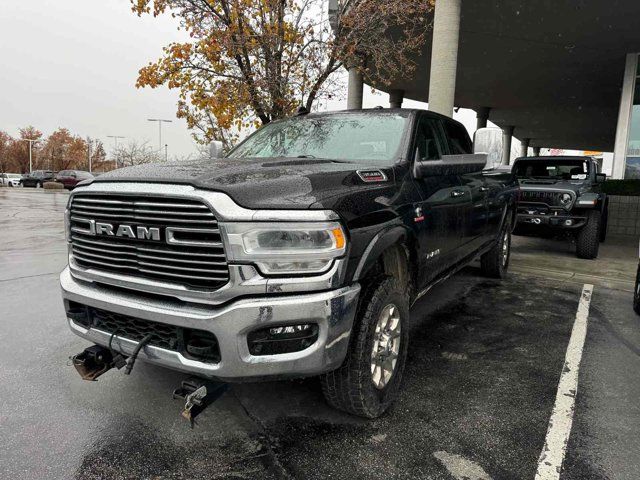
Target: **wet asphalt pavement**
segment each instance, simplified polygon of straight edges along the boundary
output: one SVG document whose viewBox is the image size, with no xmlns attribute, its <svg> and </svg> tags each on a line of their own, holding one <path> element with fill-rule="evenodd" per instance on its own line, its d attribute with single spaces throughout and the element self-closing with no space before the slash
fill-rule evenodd
<svg viewBox="0 0 640 480">
<path fill-rule="evenodd" d="M 236 385 L 199 417 L 199 425 L 192 431 L 179 415 L 181 404 L 170 397 L 184 375 L 139 362 L 129 378 L 118 372 L 109 372 L 94 383 L 83 382 L 68 364 L 68 357 L 89 345 L 68 331 L 60 298 L 57 275 L 67 263 L 62 218 L 66 198 L 65 194 L 0 190 L 0 466 L 0 478 L 155 479 L 279 479 L 283 478 L 416 479 L 534 479 L 582 287 L 579 282 L 528 274 L 522 268 L 502 282 L 481 278 L 476 267 L 468 268 L 430 292 L 412 311 L 412 333 L 402 397 L 388 413 L 376 421 L 366 421 L 333 411 L 325 405 L 316 380 Z M 562 479 L 637 479 L 640 475 L 640 318 L 632 312 L 630 291 L 595 285 L 580 375 L 575 417 Z"/>
</svg>

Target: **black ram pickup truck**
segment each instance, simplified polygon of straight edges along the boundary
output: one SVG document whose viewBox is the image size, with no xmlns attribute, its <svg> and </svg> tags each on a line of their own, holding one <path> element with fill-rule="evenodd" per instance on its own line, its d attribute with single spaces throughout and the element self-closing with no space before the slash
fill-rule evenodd
<svg viewBox="0 0 640 480">
<path fill-rule="evenodd" d="M 595 259 L 598 255 L 600 243 L 605 241 L 607 228 L 608 210 L 608 199 L 602 191 L 602 185 L 606 179 L 606 175 L 599 172 L 599 166 L 592 157 L 566 156 L 544 156 L 540 157 L 520 157 L 514 162 L 513 171 L 520 184 L 516 233 L 533 234 L 566 233 L 575 238 L 577 257 L 587 259 Z"/>
<path fill-rule="evenodd" d="M 202 377 L 226 382 L 319 376 L 326 399 L 335 407 L 370 419 L 382 414 L 398 395 L 407 354 L 409 307 L 430 288 L 480 256 L 483 274 L 502 279 L 509 264 L 511 233 L 516 213 L 517 183 L 512 175 L 483 171 L 487 155 L 474 155 L 470 137 L 461 123 L 427 111 L 378 109 L 314 114 L 302 114 L 264 126 L 232 150 L 225 158 L 138 166 L 107 173 L 73 191 L 66 211 L 69 263 L 60 278 L 70 330 L 113 353 L 144 360 Z"/>
</svg>

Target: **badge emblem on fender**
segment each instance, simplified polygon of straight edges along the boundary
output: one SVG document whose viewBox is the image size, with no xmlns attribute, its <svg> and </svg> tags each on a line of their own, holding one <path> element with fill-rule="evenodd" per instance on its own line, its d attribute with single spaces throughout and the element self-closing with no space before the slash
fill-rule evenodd
<svg viewBox="0 0 640 480">
<path fill-rule="evenodd" d="M 386 175 L 382 170 L 376 169 L 369 170 L 359 170 L 356 172 L 361 179 L 363 181 L 367 183 L 377 183 L 384 182 L 388 179 Z"/>
</svg>

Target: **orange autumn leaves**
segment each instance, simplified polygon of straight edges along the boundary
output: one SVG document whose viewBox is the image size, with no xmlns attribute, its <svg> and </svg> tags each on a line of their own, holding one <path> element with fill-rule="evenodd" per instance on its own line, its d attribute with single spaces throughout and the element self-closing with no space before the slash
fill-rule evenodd
<svg viewBox="0 0 640 480">
<path fill-rule="evenodd" d="M 341 6 L 340 21 L 333 30 L 329 25 L 325 0 L 132 0 L 132 10 L 139 15 L 171 14 L 180 21 L 180 26 L 189 36 L 190 40 L 165 46 L 161 58 L 140 69 L 137 86 L 155 88 L 163 85 L 179 91 L 178 116 L 185 119 L 198 140 L 205 142 L 213 139 L 222 140 L 228 147 L 247 131 L 292 113 L 301 105 L 311 110 L 320 99 L 339 96 L 345 87 L 334 73 L 345 65 L 355 65 L 368 76 L 381 72 L 380 78 L 411 74 L 415 69 L 410 56 L 422 46 L 429 27 L 433 0 L 363 0 L 351 2 L 348 9 Z"/>
</svg>

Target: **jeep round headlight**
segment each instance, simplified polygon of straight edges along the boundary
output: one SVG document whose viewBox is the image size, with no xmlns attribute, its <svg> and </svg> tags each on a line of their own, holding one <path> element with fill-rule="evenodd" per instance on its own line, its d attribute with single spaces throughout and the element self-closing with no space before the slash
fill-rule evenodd
<svg viewBox="0 0 640 480">
<path fill-rule="evenodd" d="M 568 193 L 562 193 L 560 197 L 560 201 L 563 206 L 565 206 L 569 205 L 572 201 L 573 197 Z"/>
<path fill-rule="evenodd" d="M 220 231 L 226 243 L 227 258 L 230 262 L 253 263 L 265 274 L 313 274 L 325 272 L 331 267 L 334 259 L 344 255 L 346 248 L 346 236 L 340 224 L 336 222 L 320 223 L 228 223 L 220 224 Z"/>
</svg>

